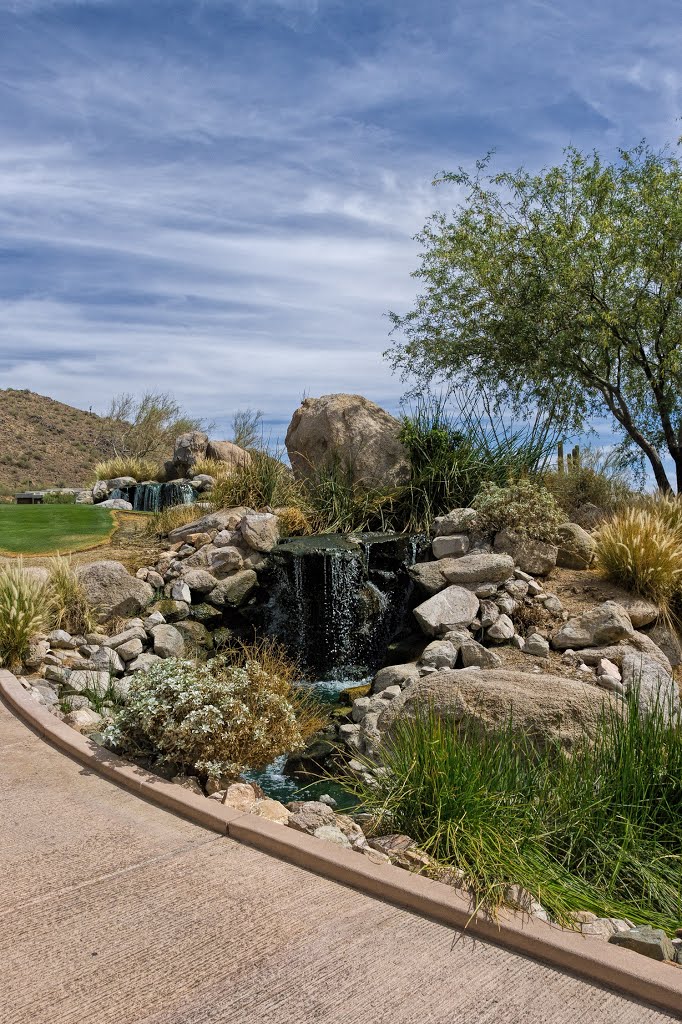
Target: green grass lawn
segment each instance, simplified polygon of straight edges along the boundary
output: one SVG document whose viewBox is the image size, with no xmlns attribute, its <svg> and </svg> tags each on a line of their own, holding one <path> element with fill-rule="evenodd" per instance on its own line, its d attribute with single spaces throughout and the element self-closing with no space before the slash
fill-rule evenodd
<svg viewBox="0 0 682 1024">
<path fill-rule="evenodd" d="M 84 505 L 26 505 L 0 504 L 0 554 L 25 555 L 49 554 L 58 552 L 64 554 L 95 546 L 107 540 L 114 528 L 115 521 L 110 510 Z"/>
</svg>

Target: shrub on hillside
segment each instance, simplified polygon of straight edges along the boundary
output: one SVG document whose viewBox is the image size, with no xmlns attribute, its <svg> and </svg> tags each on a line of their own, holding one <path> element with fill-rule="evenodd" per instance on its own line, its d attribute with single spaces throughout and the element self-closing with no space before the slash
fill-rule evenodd
<svg viewBox="0 0 682 1024">
<path fill-rule="evenodd" d="M 20 562 L 0 568 L 0 664 L 12 669 L 19 667 L 28 654 L 30 641 L 34 635 L 50 625 L 52 612 L 52 601 L 50 588 L 48 584 L 24 572 L 22 563 Z"/>
<path fill-rule="evenodd" d="M 632 508 L 618 514 L 600 528 L 595 537 L 597 546 L 596 555 L 598 564 L 613 582 L 653 600 L 665 611 L 669 609 L 674 597 L 682 588 L 682 537 L 664 521 L 653 508 Z"/>
<path fill-rule="evenodd" d="M 171 763 L 177 771 L 198 775 L 204 779 L 237 778 L 244 770 L 262 768 L 283 752 L 302 749 L 308 736 L 320 723 L 294 684 L 299 673 L 274 644 L 261 644 L 227 651 L 204 664 L 168 659 L 134 675 L 126 703 L 107 732 L 107 740 L 118 749 L 130 755 L 156 757 L 159 764 Z"/>
<path fill-rule="evenodd" d="M 493 483 L 484 484 L 471 504 L 478 512 L 477 527 L 484 532 L 494 533 L 506 527 L 526 536 L 552 543 L 557 539 L 557 528 L 568 518 L 551 493 L 541 485 L 528 480 L 520 480 L 516 483 L 501 487 Z"/>
<path fill-rule="evenodd" d="M 119 477 L 131 477 L 137 481 L 155 480 L 159 478 L 160 468 L 158 464 L 151 460 L 132 456 L 121 456 L 97 463 L 94 469 L 97 480 L 107 480 Z"/>
</svg>

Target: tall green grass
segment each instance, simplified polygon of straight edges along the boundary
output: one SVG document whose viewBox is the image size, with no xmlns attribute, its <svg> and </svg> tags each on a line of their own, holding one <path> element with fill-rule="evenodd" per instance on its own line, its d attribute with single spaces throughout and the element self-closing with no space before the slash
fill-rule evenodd
<svg viewBox="0 0 682 1024">
<path fill-rule="evenodd" d="M 397 723 L 393 736 L 384 746 L 377 786 L 352 777 L 344 784 L 376 818 L 380 831 L 406 833 L 438 860 L 462 870 L 480 905 L 492 910 L 504 903 L 506 887 L 518 883 L 539 899 L 553 918 L 565 924 L 574 910 L 588 910 L 672 930 L 682 924 L 682 725 L 670 722 L 660 707 L 644 719 L 632 705 L 632 714 L 605 713 L 597 741 L 582 743 L 569 754 L 553 743 L 541 750 L 510 727 L 485 736 L 457 728 L 426 708 L 417 718 Z"/>
</svg>

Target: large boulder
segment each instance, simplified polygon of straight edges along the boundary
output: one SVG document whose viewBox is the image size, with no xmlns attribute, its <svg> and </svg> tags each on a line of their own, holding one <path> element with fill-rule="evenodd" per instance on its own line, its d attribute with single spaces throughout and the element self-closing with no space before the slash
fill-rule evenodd
<svg viewBox="0 0 682 1024">
<path fill-rule="evenodd" d="M 560 567 L 579 570 L 588 568 L 595 556 L 596 550 L 596 543 L 590 534 L 578 524 L 569 522 L 559 526 L 557 531 L 558 535 L 558 552 L 556 564 Z"/>
<path fill-rule="evenodd" d="M 187 477 L 191 469 L 199 459 L 205 457 L 208 444 L 208 436 L 201 431 L 196 430 L 183 433 L 176 439 L 172 461 L 175 473 L 180 477 Z"/>
<path fill-rule="evenodd" d="M 406 451 L 398 439 L 400 422 L 371 401 L 359 395 L 334 394 L 304 400 L 293 416 L 286 435 L 286 446 L 295 475 L 300 478 L 311 476 L 321 469 L 339 465 L 343 471 L 347 471 L 354 483 L 361 483 L 368 487 L 392 486 L 406 481 L 409 474 L 409 459 Z"/>
<path fill-rule="evenodd" d="M 88 603 L 93 610 L 98 622 L 103 623 L 114 617 L 130 618 L 137 615 L 150 604 L 154 596 L 154 591 L 149 584 L 129 574 L 124 565 L 118 561 L 95 561 L 78 567 L 77 574 Z"/>
<path fill-rule="evenodd" d="M 506 728 L 511 718 L 514 729 L 542 746 L 557 740 L 568 750 L 585 735 L 592 737 L 596 734 L 605 707 L 617 708 L 616 699 L 603 689 L 568 678 L 548 674 L 520 672 L 502 668 L 489 670 L 473 668 L 427 675 L 409 685 L 391 701 L 379 717 L 378 727 L 382 735 L 389 734 L 396 723 L 432 708 L 439 717 L 452 723 L 453 727 L 464 726 L 482 734 Z"/>
<path fill-rule="evenodd" d="M 450 583 L 466 586 L 474 585 L 485 582 L 501 582 L 513 576 L 514 570 L 514 560 L 510 555 L 481 552 L 474 552 L 458 558 L 450 559 L 444 559 L 440 567 L 443 574 Z"/>
<path fill-rule="evenodd" d="M 589 609 L 582 614 L 567 620 L 552 638 L 552 646 L 559 650 L 588 648 L 614 644 L 632 636 L 634 632 L 631 620 L 623 607 L 612 601 L 607 601 L 600 605 Z"/>
<path fill-rule="evenodd" d="M 678 686 L 673 677 L 660 662 L 644 652 L 629 651 L 624 654 L 622 662 L 622 677 L 623 685 L 627 693 L 634 692 L 637 696 L 639 707 L 644 711 L 652 710 L 658 706 L 666 718 L 671 717 L 679 711 L 680 703 Z"/>
<path fill-rule="evenodd" d="M 211 512 L 196 520 L 178 527 L 170 532 L 168 536 L 171 543 L 183 542 L 189 537 L 195 534 L 213 533 L 226 530 L 235 531 L 244 516 L 254 510 L 244 506 L 237 507 Z"/>
<path fill-rule="evenodd" d="M 472 592 L 462 587 L 453 585 L 439 592 L 415 608 L 414 615 L 422 630 L 426 635 L 434 637 L 442 636 L 449 631 L 461 626 L 465 627 L 469 626 L 476 616 L 479 608 L 479 600 Z"/>
<path fill-rule="evenodd" d="M 247 465 L 251 462 L 252 458 L 251 454 L 247 451 L 234 443 L 226 440 L 221 441 L 209 440 L 206 450 L 206 456 L 209 458 L 225 464 L 232 470 L 241 466 Z"/>
<path fill-rule="evenodd" d="M 522 571 L 535 576 L 545 576 L 557 565 L 558 547 L 545 541 L 538 540 L 512 530 L 507 527 L 497 533 L 494 543 L 494 552 L 510 554 L 515 563 Z"/>
<path fill-rule="evenodd" d="M 416 563 L 407 570 L 409 574 L 416 584 L 419 591 L 430 596 L 435 594 L 444 589 L 448 584 L 442 571 L 442 567 L 445 561 L 437 561 Z"/>
</svg>

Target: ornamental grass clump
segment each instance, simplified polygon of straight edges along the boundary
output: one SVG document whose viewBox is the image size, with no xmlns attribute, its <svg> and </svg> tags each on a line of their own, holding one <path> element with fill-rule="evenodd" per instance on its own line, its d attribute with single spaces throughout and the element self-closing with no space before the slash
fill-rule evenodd
<svg viewBox="0 0 682 1024">
<path fill-rule="evenodd" d="M 97 480 L 107 480 L 122 477 L 130 477 L 138 481 L 157 480 L 161 472 L 158 463 L 151 460 L 133 456 L 119 456 L 96 464 L 94 470 Z"/>
<path fill-rule="evenodd" d="M 72 634 L 82 635 L 92 631 L 94 627 L 93 615 L 78 577 L 69 559 L 58 556 L 50 564 L 49 588 L 52 598 L 52 623 L 55 628 L 63 629 Z"/>
<path fill-rule="evenodd" d="M 40 632 L 51 624 L 52 612 L 52 594 L 48 583 L 25 572 L 22 563 L 18 562 L 0 569 L 0 664 L 11 669 L 20 667 L 28 653 L 30 641 L 35 634 Z"/>
<path fill-rule="evenodd" d="M 631 508 L 615 516 L 600 528 L 595 537 L 597 564 L 612 581 L 657 603 L 664 613 L 669 611 L 673 602 L 682 589 L 682 536 L 662 519 L 656 508 Z"/>
<path fill-rule="evenodd" d="M 569 923 L 573 912 L 583 910 L 675 931 L 682 923 L 682 723 L 662 705 L 641 716 L 635 693 L 624 710 L 606 709 L 594 740 L 586 739 L 567 753 L 557 739 L 540 748 L 530 738 L 509 726 L 487 733 L 456 726 L 427 706 L 414 718 L 396 722 L 379 752 L 379 770 L 374 776 L 358 773 L 346 778 L 343 786 L 359 800 L 364 811 L 371 813 L 376 833 L 405 833 L 441 863 L 461 870 L 479 905 L 493 912 L 505 902 L 508 886 L 521 885 L 560 923 Z"/>
<path fill-rule="evenodd" d="M 518 533 L 549 543 L 556 542 L 558 526 L 567 521 L 567 517 L 552 494 L 544 487 L 526 478 L 508 486 L 499 486 L 494 483 L 487 483 L 482 486 L 471 505 L 478 511 L 477 527 L 484 532 L 495 533 L 506 527 Z"/>
<path fill-rule="evenodd" d="M 134 675 L 125 705 L 105 734 L 109 743 L 125 754 L 152 758 L 156 766 L 171 765 L 176 772 L 199 775 L 202 781 L 236 779 L 244 770 L 263 768 L 281 753 L 303 749 L 306 739 L 322 724 L 305 693 L 296 687 L 297 670 L 275 644 L 263 643 L 229 650 L 204 664 L 170 658 Z"/>
</svg>

